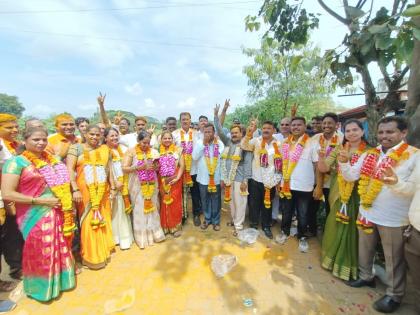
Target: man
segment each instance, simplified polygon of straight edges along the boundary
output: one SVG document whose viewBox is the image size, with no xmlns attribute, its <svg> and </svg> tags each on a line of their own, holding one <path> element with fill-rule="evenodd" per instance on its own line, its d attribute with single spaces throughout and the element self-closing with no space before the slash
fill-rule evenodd
<svg viewBox="0 0 420 315">
<path fill-rule="evenodd" d="M 281 169 L 276 168 L 281 161 L 280 145 L 273 136 L 275 128 L 273 122 L 269 121 L 265 121 L 262 126 L 262 137 L 252 137 L 257 128 L 257 121 L 251 121 L 246 135 L 242 140 L 241 146 L 243 150 L 250 151 L 254 153 L 252 164 L 252 176 L 249 182 L 249 213 L 250 227 L 257 229 L 261 218 L 261 223 L 264 234 L 270 239 L 274 238 L 271 230 L 272 216 L 272 202 L 275 192 L 275 187 L 281 179 Z M 277 164 L 274 162 L 277 158 Z"/>
<path fill-rule="evenodd" d="M 218 231 L 220 230 L 221 193 L 220 180 L 221 180 L 220 165 L 221 152 L 225 149 L 223 143 L 215 137 L 215 129 L 213 124 L 206 124 L 203 128 L 203 139 L 196 142 L 193 150 L 192 157 L 194 161 L 197 161 L 197 181 L 199 185 L 199 189 L 202 208 L 204 213 L 204 220 L 200 227 L 205 231 L 211 223 L 213 226 L 213 230 Z"/>
<path fill-rule="evenodd" d="M 420 190 L 417 188 L 420 183 L 420 153 L 416 152 L 416 158 L 415 167 L 407 181 L 402 181 L 391 167 L 386 169 L 383 174 L 382 181 L 389 186 L 392 190 L 401 195 L 409 198 L 414 197 L 410 206 L 408 214 L 410 225 L 404 232 L 405 244 L 405 257 L 412 280 L 415 301 L 419 301 L 420 297 L 420 228 L 420 204 L 419 200 L 420 194 Z M 417 302 L 417 310 L 420 315 L 420 304 Z"/>
<path fill-rule="evenodd" d="M 10 267 L 10 276 L 15 279 L 21 279 L 21 264 L 23 244 L 23 237 L 17 226 L 14 205 L 13 203 L 8 203 L 6 199 L 4 202 L 1 198 L 1 191 L 0 194 L 0 257 L 2 253 L 6 261 Z M 4 113 L 0 113 L 0 180 L 1 178 L 1 170 L 5 162 L 18 153 L 16 151 L 20 144 L 17 140 L 19 132 L 19 129 L 16 116 Z M 4 281 L 0 281 L 0 291 L 12 291 L 16 285 L 10 282 Z"/>
<path fill-rule="evenodd" d="M 311 120 L 311 124 L 312 132 L 311 136 L 322 132 L 322 123 L 323 117 L 321 116 L 314 116 Z"/>
<path fill-rule="evenodd" d="M 274 134 L 274 136 L 278 141 L 282 141 L 282 140 L 287 138 L 290 134 L 290 125 L 291 119 L 288 117 L 282 118 L 279 124 L 279 129 L 280 133 Z"/>
<path fill-rule="evenodd" d="M 291 119 L 291 135 L 282 142 L 283 166 L 283 178 L 281 184 L 280 198 L 282 197 L 281 204 L 283 215 L 281 227 L 281 234 L 277 240 L 280 244 L 284 244 L 289 238 L 292 220 L 295 209 L 297 213 L 299 248 L 300 252 L 307 252 L 309 247 L 307 241 L 308 211 L 312 197 L 315 180 L 315 167 L 318 160 L 317 149 L 306 133 L 306 120 L 302 117 L 295 117 Z"/>
<path fill-rule="evenodd" d="M 351 287 L 375 286 L 374 275 L 372 271 L 377 242 L 381 240 L 385 258 L 385 266 L 388 282 L 385 296 L 376 301 L 373 306 L 377 311 L 387 313 L 393 312 L 399 307 L 405 292 L 406 276 L 406 269 L 404 257 L 404 231 L 409 224 L 408 211 L 412 199 L 399 195 L 386 186 L 378 185 L 385 169 L 393 167 L 399 179 L 406 181 L 413 170 L 415 165 L 415 148 L 406 144 L 404 140 L 408 131 L 407 121 L 401 117 L 394 116 L 382 118 L 379 122 L 377 128 L 377 137 L 380 145 L 364 154 L 354 165 L 350 167 L 348 150 L 342 148 L 338 157 L 340 169 L 345 180 L 350 181 L 356 181 L 360 178 L 358 190 L 361 197 L 358 222 L 364 230 L 359 230 L 359 279 L 348 283 Z"/>
<path fill-rule="evenodd" d="M 127 118 L 123 117 L 118 120 L 119 123 L 117 124 L 118 128 L 119 131 L 121 136 L 128 134 L 130 131 L 130 122 Z"/>
<path fill-rule="evenodd" d="M 134 148 L 137 144 L 137 138 L 140 131 L 146 130 L 151 136 L 150 146 L 154 147 L 158 144 L 156 135 L 153 133 L 156 126 L 152 125 L 147 131 L 146 128 L 147 124 L 147 120 L 145 117 L 141 116 L 137 116 L 135 119 L 135 128 L 136 132 L 131 133 L 123 135 L 120 138 L 120 144 L 122 144 L 129 148 Z"/>
<path fill-rule="evenodd" d="M 232 217 L 232 224 L 234 228 L 234 235 L 236 236 L 238 231 L 242 230 L 244 221 L 247 204 L 248 186 L 248 181 L 251 177 L 252 153 L 247 151 L 242 151 L 241 146 L 241 142 L 243 135 L 243 128 L 239 125 L 233 125 L 230 130 L 230 139 L 226 136 L 222 129 L 218 114 L 219 106 L 216 106 L 214 112 L 214 121 L 217 134 L 219 134 L 220 140 L 225 144 L 225 149 L 221 156 L 221 169 L 222 189 L 224 186 L 225 192 L 224 202 L 229 203 Z"/>
<path fill-rule="evenodd" d="M 169 132 L 174 132 L 177 128 L 177 119 L 174 117 L 168 117 L 165 122 L 166 124 L 167 130 L 171 131 Z"/>
<path fill-rule="evenodd" d="M 182 152 L 185 162 L 185 167 L 183 179 L 183 221 L 184 223 L 188 216 L 187 207 L 187 200 L 188 189 L 190 190 L 192 201 L 192 205 L 193 221 L 195 226 L 201 226 L 201 221 L 200 216 L 202 211 L 199 187 L 197 181 L 197 162 L 192 159 L 192 155 L 193 149 L 197 141 L 201 139 L 199 132 L 194 129 L 190 128 L 191 124 L 191 115 L 187 112 L 181 112 L 180 117 L 181 127 L 173 132 L 173 136 L 174 142 L 178 147 L 182 148 Z"/>
<path fill-rule="evenodd" d="M 325 113 L 322 119 L 322 126 L 323 132 L 315 135 L 312 138 L 313 143 L 318 146 L 318 151 L 321 150 L 324 152 L 323 157 L 326 158 L 342 143 L 342 136 L 337 133 L 337 128 L 339 120 L 337 114 L 333 113 Z M 330 184 L 330 173 L 322 173 L 316 168 L 316 186 L 313 193 L 313 199 L 314 199 L 310 208 L 309 219 L 309 231 L 314 237 L 317 233 L 317 215 L 321 202 L 322 197 L 323 195 L 327 218 L 330 211 L 330 206 L 328 201 Z M 331 171 L 335 173 L 335 170 Z"/>
<path fill-rule="evenodd" d="M 69 114 L 60 114 L 55 117 L 55 125 L 57 133 L 52 135 L 48 137 L 48 144 L 46 150 L 50 153 L 54 155 L 61 160 L 65 160 L 69 149 L 70 145 L 79 142 L 79 139 L 75 136 L 75 132 L 76 126 L 74 118 Z"/>
<path fill-rule="evenodd" d="M 201 115 L 199 117 L 199 121 L 198 123 L 200 132 L 203 133 L 204 133 L 204 127 L 208 124 L 208 120 L 207 116 Z"/>
</svg>

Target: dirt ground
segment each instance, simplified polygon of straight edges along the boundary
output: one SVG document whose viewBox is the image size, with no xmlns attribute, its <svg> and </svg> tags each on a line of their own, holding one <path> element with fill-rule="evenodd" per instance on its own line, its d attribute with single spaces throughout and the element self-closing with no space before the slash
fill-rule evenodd
<svg viewBox="0 0 420 315">
<path fill-rule="evenodd" d="M 291 239 L 284 245 L 279 245 L 261 236 L 254 245 L 245 245 L 231 235 L 231 230 L 225 225 L 229 215 L 224 211 L 221 232 L 216 232 L 210 229 L 203 231 L 193 226 L 190 220 L 184 228 L 183 235 L 176 239 L 170 237 L 164 242 L 141 251 L 135 244 L 130 250 L 124 251 L 117 250 L 110 263 L 105 269 L 97 271 L 84 270 L 77 278 L 77 289 L 63 293 L 59 299 L 46 304 L 40 303 L 19 294 L 20 287 L 12 294 L 12 298 L 18 301 L 18 306 L 11 314 L 26 315 L 31 314 L 137 314 L 286 314 L 291 315 L 312 314 L 378 314 L 371 307 L 372 302 L 384 294 L 384 286 L 380 285 L 375 289 L 366 288 L 354 289 L 349 287 L 319 266 L 320 244 L 317 238 L 309 240 L 310 249 L 308 253 L 299 253 L 297 239 Z M 221 254 L 235 255 L 239 263 L 222 278 L 216 278 L 210 267 L 212 257 Z M 402 306 L 396 314 L 415 315 L 412 295 L 408 294 Z M 277 224 L 273 229 L 276 235 L 280 229 Z M 6 278 L 4 269 L 2 279 Z M 2 299 L 8 295 L 1 294 Z"/>
</svg>

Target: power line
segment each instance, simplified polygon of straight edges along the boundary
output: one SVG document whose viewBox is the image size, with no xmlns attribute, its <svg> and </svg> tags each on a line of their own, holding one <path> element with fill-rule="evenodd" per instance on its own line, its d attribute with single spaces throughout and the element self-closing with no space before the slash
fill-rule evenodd
<svg viewBox="0 0 420 315">
<path fill-rule="evenodd" d="M 222 2 L 193 3 L 178 3 L 166 5 L 158 5 L 138 7 L 116 8 L 97 8 L 75 9 L 69 9 L 47 10 L 27 10 L 5 11 L 0 11 L 0 15 L 13 15 L 36 14 L 63 13 L 81 13 L 102 12 L 125 11 L 135 11 L 152 9 L 171 8 L 197 7 L 220 6 L 255 3 L 259 3 L 261 1 L 251 1 Z"/>
<path fill-rule="evenodd" d="M 56 33 L 48 32 L 37 31 L 25 30 L 20 30 L 3 27 L 0 27 L 0 29 L 3 29 L 16 32 L 24 33 L 37 34 L 47 36 L 56 36 L 77 38 L 86 39 L 93 39 L 111 41 L 125 42 L 147 44 L 158 45 L 162 46 L 185 47 L 195 48 L 212 49 L 227 51 L 237 53 L 242 51 L 238 48 L 216 45 L 194 44 L 181 43 L 161 42 L 147 40 L 133 39 L 118 38 L 101 36 L 94 36 L 79 34 Z"/>
</svg>

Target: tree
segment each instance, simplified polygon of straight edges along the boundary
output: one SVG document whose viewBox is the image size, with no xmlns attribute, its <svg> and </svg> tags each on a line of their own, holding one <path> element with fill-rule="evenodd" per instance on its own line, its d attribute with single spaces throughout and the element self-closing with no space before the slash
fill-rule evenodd
<svg viewBox="0 0 420 315">
<path fill-rule="evenodd" d="M 333 89 L 331 76 L 325 74 L 328 68 L 328 64 L 320 57 L 320 49 L 310 47 L 300 48 L 282 52 L 280 43 L 276 40 L 271 41 L 263 40 L 260 49 L 244 49 L 244 53 L 249 57 L 253 58 L 253 64 L 245 66 L 243 71 L 247 75 L 249 88 L 248 95 L 252 100 L 257 101 L 258 108 L 254 110 L 252 106 L 250 108 L 255 112 L 266 119 L 279 119 L 286 116 L 290 113 L 290 107 L 295 103 L 299 104 L 299 114 L 308 118 L 312 117 L 321 110 L 334 109 L 333 103 L 329 96 Z"/>
<path fill-rule="evenodd" d="M 10 95 L 0 93 L 0 112 L 12 114 L 18 117 L 20 117 L 24 111 L 25 109 L 22 104 L 18 99 L 16 96 L 8 96 Z"/>
<path fill-rule="evenodd" d="M 358 0 L 351 6 L 348 0 L 342 0 L 342 13 L 336 12 L 322 0 L 317 1 L 325 11 L 347 27 L 347 31 L 339 48 L 327 50 L 324 57 L 330 64 L 330 71 L 334 75 L 336 84 L 342 87 L 353 86 L 353 70 L 361 76 L 367 109 L 367 113 L 369 129 L 369 140 L 374 141 L 377 121 L 388 111 L 400 109 L 403 105 L 399 98 L 398 90 L 403 86 L 405 78 L 409 70 L 414 42 L 412 23 L 402 15 L 407 6 L 407 0 L 394 0 L 391 8 L 382 7 L 376 12 L 372 12 L 373 0 Z M 286 0 L 265 0 L 258 15 L 270 26 L 265 34 L 265 38 L 278 39 L 282 45 L 284 51 L 288 51 L 294 42 L 300 45 L 306 44 L 309 38 L 309 31 L 319 25 L 316 15 L 306 13 L 301 7 L 303 1 L 294 2 L 289 5 Z M 379 68 L 388 90 L 384 99 L 380 99 L 376 90 L 369 67 L 374 64 Z M 258 28 L 258 22 L 256 17 L 247 17 L 246 22 L 251 24 L 248 29 L 253 30 Z M 289 33 L 295 34 L 299 32 L 304 33 L 297 36 L 286 35 Z M 419 36 L 418 29 L 414 29 L 414 35 Z"/>
<path fill-rule="evenodd" d="M 414 46 L 412 63 L 410 71 L 410 75 L 408 83 L 408 101 L 406 107 L 406 115 L 410 118 L 411 128 L 410 133 L 408 139 L 411 144 L 417 146 L 415 147 L 420 147 L 420 123 L 419 125 L 420 117 L 420 55 L 420 41 L 418 36 L 416 36 Z M 413 22 L 417 29 L 420 29 L 420 17 L 418 16 L 413 18 Z M 416 0 L 417 7 L 420 7 L 420 0 Z"/>
</svg>

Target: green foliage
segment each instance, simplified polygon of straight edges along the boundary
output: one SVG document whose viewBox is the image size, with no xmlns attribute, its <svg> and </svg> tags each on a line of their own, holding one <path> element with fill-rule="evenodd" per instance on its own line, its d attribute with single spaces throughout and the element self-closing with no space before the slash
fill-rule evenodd
<svg viewBox="0 0 420 315">
<path fill-rule="evenodd" d="M 301 8 L 303 1 L 296 1 L 291 5 L 288 4 L 286 0 L 265 0 L 258 15 L 263 17 L 264 23 L 268 24 L 269 28 L 264 36 L 270 40 L 275 39 L 280 42 L 279 48 L 282 53 L 293 49 L 297 46 L 302 46 L 306 44 L 309 38 L 309 30 L 318 27 L 319 21 L 318 17 L 314 14 L 305 12 L 307 11 Z M 248 16 L 245 18 L 246 30 L 251 31 L 258 30 L 260 27 L 260 23 L 255 16 Z"/>
<path fill-rule="evenodd" d="M 289 115 L 291 106 L 295 103 L 299 104 L 298 114 L 310 118 L 320 111 L 324 112 L 335 108 L 329 96 L 333 89 L 331 76 L 328 72 L 329 64 L 321 57 L 319 48 L 306 47 L 282 53 L 279 48 L 281 44 L 276 40 L 270 41 L 263 39 L 260 49 L 244 49 L 244 53 L 253 60 L 253 63 L 244 67 L 243 72 L 247 75 L 249 88 L 248 95 L 255 103 L 238 109 L 231 115 L 241 119 L 241 121 L 248 121 L 252 115 L 258 115 L 260 121 L 273 119 L 277 121 L 281 118 Z"/>
<path fill-rule="evenodd" d="M 7 113 L 12 114 L 20 118 L 25 109 L 22 104 L 18 99 L 16 96 L 8 96 L 10 95 L 0 93 L 0 113 Z"/>
</svg>

